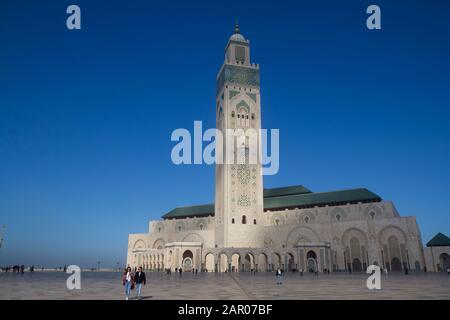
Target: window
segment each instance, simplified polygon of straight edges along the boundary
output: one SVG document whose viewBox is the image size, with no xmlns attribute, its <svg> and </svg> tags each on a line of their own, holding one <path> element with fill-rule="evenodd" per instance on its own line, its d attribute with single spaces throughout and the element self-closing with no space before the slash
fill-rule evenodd
<svg viewBox="0 0 450 320">
<path fill-rule="evenodd" d="M 246 59 L 245 54 L 245 47 L 241 46 L 236 46 L 235 49 L 235 53 L 236 61 L 239 62 L 245 62 Z"/>
<path fill-rule="evenodd" d="M 242 216 L 242 224 L 246 224 L 246 216 L 244 216 L 246 215 Z"/>
<path fill-rule="evenodd" d="M 232 224 L 235 224 L 235 220 L 236 219 L 232 218 Z"/>
<path fill-rule="evenodd" d="M 337 214 L 336 217 L 336 221 L 338 221 L 338 223 L 341 219 L 341 218 L 340 214 Z"/>
<path fill-rule="evenodd" d="M 256 114 L 252 113 L 251 118 L 253 121 L 255 119 L 255 115 Z"/>
<path fill-rule="evenodd" d="M 240 118 L 240 115 L 238 113 L 237 118 Z"/>
<path fill-rule="evenodd" d="M 280 220 L 278 219 L 276 219 L 275 222 L 276 225 L 279 225 L 280 224 Z"/>
<path fill-rule="evenodd" d="M 181 231 L 182 227 L 180 226 L 178 226 L 178 230 Z"/>
<path fill-rule="evenodd" d="M 233 110 L 231 114 L 232 118 L 234 118 L 235 114 Z"/>
<path fill-rule="evenodd" d="M 254 225 L 258 224 L 256 223 L 256 219 L 253 220 Z"/>
<path fill-rule="evenodd" d="M 306 224 L 309 223 L 310 220 L 309 216 L 305 216 L 304 219 L 304 221 Z"/>
<path fill-rule="evenodd" d="M 161 232 L 161 227 L 159 227 L 158 230 L 158 232 Z"/>
<path fill-rule="evenodd" d="M 372 219 L 376 218 L 375 217 L 375 212 L 373 211 L 372 210 L 369 214 Z"/>
<path fill-rule="evenodd" d="M 200 230 L 203 230 L 203 224 L 200 224 Z"/>
</svg>

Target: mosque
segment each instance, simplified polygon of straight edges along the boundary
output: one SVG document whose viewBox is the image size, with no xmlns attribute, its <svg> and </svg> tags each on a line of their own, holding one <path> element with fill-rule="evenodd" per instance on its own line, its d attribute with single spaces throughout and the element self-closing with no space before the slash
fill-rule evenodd
<svg viewBox="0 0 450 320">
<path fill-rule="evenodd" d="M 315 192 L 301 185 L 267 189 L 263 187 L 261 164 L 239 164 L 216 164 L 215 191 L 215 204 L 209 204 L 176 208 L 162 216 L 162 220 L 150 221 L 148 233 L 129 235 L 128 244 L 127 265 L 134 267 L 141 266 L 145 269 L 159 271 L 178 268 L 188 271 L 226 272 L 255 270 L 259 272 L 270 271 L 279 268 L 287 271 L 324 272 L 352 271 L 356 272 L 366 270 L 368 265 L 375 264 L 392 271 L 414 270 L 419 271 L 443 271 L 450 268 L 450 239 L 440 233 L 428 243 L 424 250 L 418 225 L 414 216 L 401 216 L 391 201 L 384 200 L 377 194 L 364 188 L 323 192 Z M 241 33 L 237 24 L 234 31 L 225 48 L 225 58 L 217 76 L 216 109 L 216 124 L 219 129 L 261 129 L 260 78 L 259 65 L 250 61 L 250 43 Z"/>
</svg>

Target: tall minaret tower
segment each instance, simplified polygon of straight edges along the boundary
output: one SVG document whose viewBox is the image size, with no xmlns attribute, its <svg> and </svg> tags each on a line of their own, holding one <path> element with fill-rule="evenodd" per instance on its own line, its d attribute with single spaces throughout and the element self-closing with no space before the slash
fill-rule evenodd
<svg viewBox="0 0 450 320">
<path fill-rule="evenodd" d="M 262 169 L 259 158 L 257 164 L 249 162 L 249 149 L 251 153 L 260 151 L 249 148 L 249 138 L 244 143 L 237 137 L 226 137 L 226 129 L 242 129 L 244 132 L 249 129 L 254 129 L 257 133 L 257 147 L 260 148 L 260 133 L 261 123 L 260 100 L 260 83 L 259 66 L 250 62 L 250 42 L 244 38 L 240 31 L 239 26 L 236 22 L 234 34 L 230 38 L 225 49 L 225 60 L 217 76 L 216 115 L 216 127 L 221 130 L 224 136 L 224 159 L 226 159 L 228 140 L 233 138 L 235 154 L 245 154 L 245 162 L 240 164 L 236 161 L 232 164 L 216 164 L 215 224 L 215 243 L 217 247 L 263 247 L 263 236 L 262 232 L 264 223 Z"/>
</svg>

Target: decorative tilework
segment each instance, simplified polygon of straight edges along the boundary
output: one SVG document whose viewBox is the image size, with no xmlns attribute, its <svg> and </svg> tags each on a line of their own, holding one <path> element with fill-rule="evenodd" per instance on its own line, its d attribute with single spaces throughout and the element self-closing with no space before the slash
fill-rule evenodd
<svg viewBox="0 0 450 320">
<path fill-rule="evenodd" d="M 229 82 L 249 86 L 255 86 L 259 87 L 260 81 L 259 70 L 248 67 L 235 66 L 231 65 L 225 65 L 222 70 L 217 82 L 217 92 L 219 92 L 225 83 Z"/>
<path fill-rule="evenodd" d="M 252 93 L 247 93 L 247 94 L 256 104 L 256 94 Z"/>
<path fill-rule="evenodd" d="M 229 94 L 229 98 L 232 99 L 232 98 L 240 93 L 239 91 L 231 90 L 230 90 Z"/>
</svg>

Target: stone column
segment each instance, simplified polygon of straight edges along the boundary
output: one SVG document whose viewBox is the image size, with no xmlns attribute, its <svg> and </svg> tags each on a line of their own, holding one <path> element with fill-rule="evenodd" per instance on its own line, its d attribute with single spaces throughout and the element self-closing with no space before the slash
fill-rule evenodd
<svg viewBox="0 0 450 320">
<path fill-rule="evenodd" d="M 323 271 L 324 269 L 324 264 L 325 266 L 324 259 L 324 249 L 322 248 L 319 249 L 320 261 L 320 267 L 318 267 L 318 271 Z"/>
<path fill-rule="evenodd" d="M 305 253 L 303 248 L 300 248 L 299 251 L 300 263 L 300 267 L 304 272 L 305 270 Z"/>
</svg>

